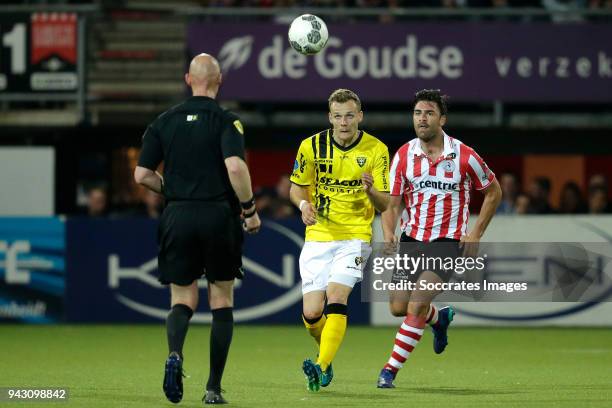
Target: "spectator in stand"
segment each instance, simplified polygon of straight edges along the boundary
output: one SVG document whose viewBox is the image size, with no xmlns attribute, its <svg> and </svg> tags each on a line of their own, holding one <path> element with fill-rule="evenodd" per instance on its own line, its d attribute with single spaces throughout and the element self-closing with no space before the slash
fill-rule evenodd
<svg viewBox="0 0 612 408">
<path fill-rule="evenodd" d="M 612 206 L 608 200 L 607 191 L 605 188 L 596 186 L 590 189 L 589 196 L 589 202 L 588 202 L 590 214 L 603 214 L 612 212 Z"/>
<path fill-rule="evenodd" d="M 531 213 L 538 214 L 552 214 L 554 211 L 550 204 L 550 191 L 551 185 L 550 180 L 546 177 L 538 177 L 530 183 L 528 194 L 529 193 Z"/>
<path fill-rule="evenodd" d="M 607 192 L 608 190 L 608 180 L 606 176 L 603 174 L 599 173 L 591 176 L 588 184 L 589 190 L 598 187 L 604 188 Z"/>
<path fill-rule="evenodd" d="M 164 205 L 164 199 L 162 195 L 154 192 L 151 190 L 147 190 L 143 198 L 144 210 L 144 215 L 150 218 L 154 219 L 158 219 L 161 215 Z"/>
<path fill-rule="evenodd" d="M 519 193 L 516 198 L 515 200 L 514 207 L 514 213 L 517 214 L 521 215 L 528 214 L 531 212 L 530 207 L 530 200 L 529 195 L 528 195 L 524 193 Z"/>
<path fill-rule="evenodd" d="M 291 183 L 288 174 L 282 174 L 279 179 L 276 186 L 276 196 L 273 201 L 272 208 L 272 217 L 276 219 L 285 219 L 297 215 L 296 208 L 291 202 L 289 196 L 289 192 L 291 187 Z"/>
<path fill-rule="evenodd" d="M 273 188 L 267 187 L 259 187 L 255 192 L 255 201 L 259 214 L 263 217 L 268 218 L 272 218 L 272 208 L 276 193 Z"/>
<path fill-rule="evenodd" d="M 588 5 L 589 8 L 594 9 L 602 9 L 608 8 L 608 9 L 612 8 L 612 0 L 589 0 Z"/>
<path fill-rule="evenodd" d="M 516 175 L 512 173 L 503 173 L 500 177 L 500 183 L 502 190 L 502 200 L 500 204 L 497 209 L 497 214 L 515 214 L 515 205 L 517 196 L 519 192 L 518 181 Z"/>
<path fill-rule="evenodd" d="M 101 187 L 93 187 L 88 191 L 87 196 L 87 206 L 86 210 L 89 217 L 106 217 L 108 214 L 108 201 L 107 194 L 105 189 Z"/>
<path fill-rule="evenodd" d="M 579 186 L 574 182 L 567 182 L 563 187 L 560 196 L 560 203 L 559 207 L 558 212 L 564 214 L 582 214 L 587 212 L 587 208 L 584 202 L 582 197 L 582 193 Z"/>
<path fill-rule="evenodd" d="M 585 7 L 585 0 L 542 0 L 542 4 L 545 9 L 551 12 L 551 20 L 556 23 L 579 22 L 584 20 L 583 16 L 573 13 L 568 13 L 569 11 L 579 9 Z"/>
</svg>

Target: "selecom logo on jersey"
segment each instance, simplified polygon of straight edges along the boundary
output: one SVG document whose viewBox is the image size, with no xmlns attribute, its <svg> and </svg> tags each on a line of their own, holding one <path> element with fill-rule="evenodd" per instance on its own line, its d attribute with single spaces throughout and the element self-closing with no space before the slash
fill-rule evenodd
<svg viewBox="0 0 612 408">
<path fill-rule="evenodd" d="M 234 320 L 239 321 L 250 321 L 263 320 L 267 322 L 286 323 L 293 322 L 300 312 L 301 288 L 298 263 L 300 252 L 304 242 L 301 235 L 303 228 L 300 219 L 279 223 L 265 220 L 259 233 L 255 236 L 246 236 L 244 245 L 243 264 L 245 271 L 245 279 L 236 281 L 234 301 Z M 156 257 L 139 266 L 122 265 L 118 255 L 111 254 L 108 258 L 108 282 L 115 295 L 116 301 L 124 306 L 145 316 L 164 320 L 169 312 L 166 308 L 145 303 L 142 296 L 129 290 L 122 290 L 123 281 L 138 280 L 155 291 L 161 287 L 156 278 L 157 262 Z M 200 311 L 196 312 L 192 318 L 192 322 L 207 323 L 212 322 L 212 314 L 207 310 L 206 299 L 206 281 L 200 280 Z"/>
</svg>

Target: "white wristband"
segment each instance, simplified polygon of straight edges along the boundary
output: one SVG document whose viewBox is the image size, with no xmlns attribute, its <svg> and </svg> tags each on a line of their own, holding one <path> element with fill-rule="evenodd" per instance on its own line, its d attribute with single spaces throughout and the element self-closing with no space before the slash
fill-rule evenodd
<svg viewBox="0 0 612 408">
<path fill-rule="evenodd" d="M 299 207 L 300 211 L 302 211 L 302 207 L 306 202 L 307 204 L 307 200 L 301 200 L 298 207 Z"/>
</svg>

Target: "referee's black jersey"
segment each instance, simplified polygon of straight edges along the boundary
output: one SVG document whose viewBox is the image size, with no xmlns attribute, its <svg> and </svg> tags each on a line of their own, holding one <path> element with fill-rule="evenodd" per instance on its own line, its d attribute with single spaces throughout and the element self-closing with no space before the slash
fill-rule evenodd
<svg viewBox="0 0 612 408">
<path fill-rule="evenodd" d="M 167 110 L 148 126 L 143 136 L 143 143 L 138 165 L 155 171 L 161 161 L 164 161 L 164 181 L 163 194 L 167 200 L 228 201 L 234 208 L 238 208 L 238 200 L 231 186 L 225 165 L 224 159 L 236 155 L 244 160 L 244 144 L 242 124 L 236 115 L 220 107 L 214 99 L 202 96 L 192 96 L 182 103 Z"/>
</svg>

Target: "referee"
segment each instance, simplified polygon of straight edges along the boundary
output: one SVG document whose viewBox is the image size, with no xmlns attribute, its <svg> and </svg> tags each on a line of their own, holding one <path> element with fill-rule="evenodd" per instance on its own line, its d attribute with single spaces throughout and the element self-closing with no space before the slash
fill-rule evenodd
<svg viewBox="0 0 612 408">
<path fill-rule="evenodd" d="M 222 78 L 218 61 L 208 54 L 200 54 L 192 59 L 185 81 L 192 90 L 193 96 L 166 111 L 149 125 L 143 137 L 142 151 L 134 175 L 136 182 L 164 196 L 168 204 L 160 219 L 158 234 L 159 242 L 158 264 L 161 284 L 170 285 L 171 297 L 171 310 L 167 318 L 167 334 L 169 355 L 166 361 L 163 388 L 167 399 L 174 403 L 180 402 L 183 394 L 183 347 L 190 319 L 197 307 L 199 299 L 197 281 L 204 274 L 208 282 L 208 299 L 213 318 L 210 341 L 210 372 L 204 399 L 205 404 L 228 403 L 221 395 L 221 381 L 233 333 L 233 284 L 235 278 L 242 279 L 242 229 L 249 233 L 258 233 L 261 223 L 255 208 L 249 171 L 244 160 L 243 126 L 237 116 L 221 108 L 215 100 Z M 163 160 L 163 177 L 155 171 Z"/>
</svg>

